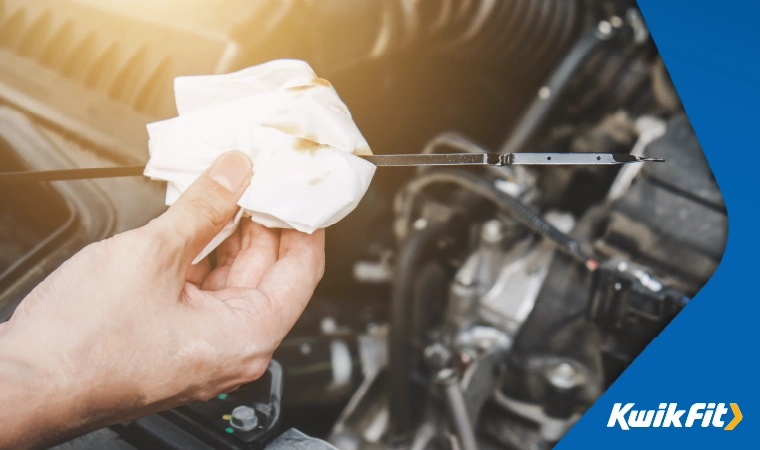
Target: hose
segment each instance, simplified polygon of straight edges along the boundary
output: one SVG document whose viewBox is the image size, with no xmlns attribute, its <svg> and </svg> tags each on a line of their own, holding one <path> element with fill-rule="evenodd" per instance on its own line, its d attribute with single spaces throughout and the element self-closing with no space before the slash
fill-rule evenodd
<svg viewBox="0 0 760 450">
<path fill-rule="evenodd" d="M 445 233 L 449 227 L 441 224 L 431 224 L 426 227 L 411 232 L 404 241 L 399 252 L 392 289 L 390 318 L 391 324 L 389 335 L 389 376 L 390 394 L 389 405 L 391 425 L 390 429 L 392 441 L 404 442 L 410 437 L 413 424 L 410 405 L 411 381 L 411 350 L 409 346 L 411 342 L 415 279 L 427 252 Z"/>
<path fill-rule="evenodd" d="M 516 220 L 530 229 L 548 239 L 559 250 L 585 266 L 590 270 L 595 270 L 598 265 L 596 261 L 586 256 L 575 239 L 557 229 L 516 198 L 500 190 L 488 181 L 468 172 L 457 170 L 442 170 L 422 175 L 408 184 L 408 191 L 417 192 L 432 184 L 446 183 L 458 185 L 491 201 Z"/>
</svg>

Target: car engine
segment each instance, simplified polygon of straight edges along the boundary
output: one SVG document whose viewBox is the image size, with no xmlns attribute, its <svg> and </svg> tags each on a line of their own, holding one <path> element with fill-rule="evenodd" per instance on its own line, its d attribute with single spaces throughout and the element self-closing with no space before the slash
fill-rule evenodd
<svg viewBox="0 0 760 450">
<path fill-rule="evenodd" d="M 290 427 L 346 450 L 391 448 L 428 449 L 550 449 L 703 286 L 718 266 L 726 243 L 728 226 L 726 207 L 684 109 L 634 1 L 624 0 L 309 1 L 185 0 L 0 0 L 0 171 L 137 164 L 147 160 L 145 123 L 173 116 L 172 79 L 179 75 L 228 72 L 277 58 L 302 58 L 333 83 L 375 153 L 526 152 L 620 152 L 664 158 L 666 163 L 580 167 L 395 168 L 379 170 L 357 210 L 327 231 L 326 273 L 303 317 L 278 349 L 265 377 L 232 393 L 102 429 L 64 445 L 68 448 L 246 449 L 262 447 Z M 7 320 L 23 297 L 52 270 L 87 244 L 148 222 L 163 211 L 163 186 L 145 179 L 122 178 L 3 187 L 0 196 L 0 321 Z"/>
</svg>

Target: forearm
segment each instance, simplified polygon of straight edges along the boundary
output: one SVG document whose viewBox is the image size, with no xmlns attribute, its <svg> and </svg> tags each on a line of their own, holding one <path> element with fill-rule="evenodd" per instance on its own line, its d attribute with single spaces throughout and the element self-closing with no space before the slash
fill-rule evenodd
<svg viewBox="0 0 760 450">
<path fill-rule="evenodd" d="M 76 365 L 85 370 L 67 371 L 61 361 L 57 359 L 63 353 L 60 343 L 31 342 L 21 336 L 0 335 L 0 430 L 0 449 L 45 448 L 93 430 L 168 407 L 175 406 L 171 401 L 150 401 L 141 395 L 139 387 L 128 389 L 112 377 L 89 377 L 105 372 L 104 367 L 98 367 L 97 362 L 89 361 Z"/>
<path fill-rule="evenodd" d="M 95 402 L 87 386 L 91 381 L 67 370 L 63 361 L 64 345 L 61 339 L 45 335 L 44 327 L 31 327 L 24 323 L 8 323 L 0 336 L 0 423 L 0 449 L 44 448 L 64 441 L 97 427 L 102 418 L 102 411 Z"/>
<path fill-rule="evenodd" d="M 70 422 L 77 422 L 75 408 L 65 408 L 60 399 L 67 396 L 67 392 L 61 392 L 54 382 L 45 376 L 41 371 L 14 355 L 12 349 L 6 348 L 4 340 L 0 339 L 0 411 L 0 448 L 35 448 L 54 441 L 66 435 L 67 430 L 71 430 Z"/>
</svg>

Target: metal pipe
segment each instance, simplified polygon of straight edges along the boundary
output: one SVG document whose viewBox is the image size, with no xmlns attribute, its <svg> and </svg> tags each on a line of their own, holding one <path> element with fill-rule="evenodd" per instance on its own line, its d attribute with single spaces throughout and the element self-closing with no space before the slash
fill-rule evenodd
<svg viewBox="0 0 760 450">
<path fill-rule="evenodd" d="M 444 368 L 436 375 L 436 382 L 441 388 L 443 396 L 451 422 L 457 434 L 461 448 L 464 450 L 477 450 L 477 443 L 473 427 L 468 414 L 466 404 L 463 393 L 461 389 L 456 371 L 450 368 Z"/>
</svg>

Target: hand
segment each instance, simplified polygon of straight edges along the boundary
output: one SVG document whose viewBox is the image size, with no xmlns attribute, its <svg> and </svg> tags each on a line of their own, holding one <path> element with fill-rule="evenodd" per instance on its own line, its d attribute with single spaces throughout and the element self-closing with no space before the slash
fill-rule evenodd
<svg viewBox="0 0 760 450">
<path fill-rule="evenodd" d="M 269 229 L 244 218 L 236 233 L 217 248 L 217 267 L 212 270 L 207 259 L 191 266 L 192 260 L 234 215 L 237 201 L 250 182 L 252 163 L 243 153 L 229 152 L 220 157 L 164 214 L 143 227 L 88 246 L 54 272 L 23 300 L 8 323 L 0 325 L 0 447 L 27 447 L 53 443 L 79 433 L 191 401 L 208 399 L 262 376 L 272 354 L 303 311 L 324 271 L 324 233 L 322 229 L 310 235 L 287 229 Z"/>
</svg>

